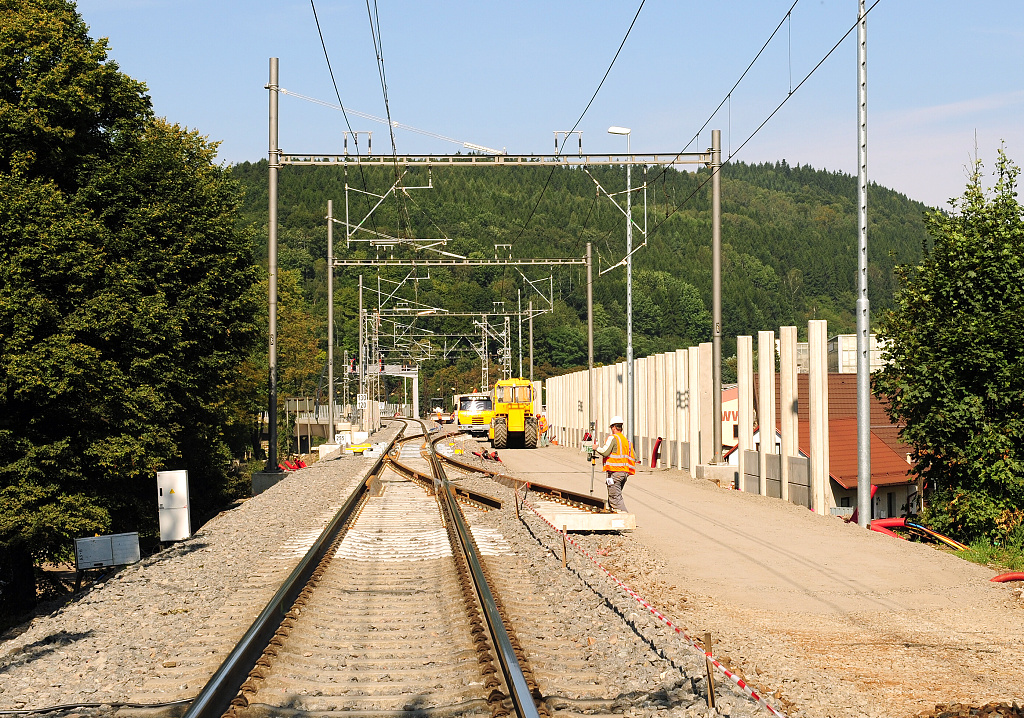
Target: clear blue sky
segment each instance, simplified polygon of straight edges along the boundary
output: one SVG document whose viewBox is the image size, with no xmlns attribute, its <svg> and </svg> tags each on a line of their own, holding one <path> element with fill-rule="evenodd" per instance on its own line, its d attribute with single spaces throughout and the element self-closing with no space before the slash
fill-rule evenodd
<svg viewBox="0 0 1024 718">
<path fill-rule="evenodd" d="M 590 99 L 635 14 L 639 2 L 517 0 L 513 2 L 378 0 L 377 7 L 392 119 L 450 137 L 517 153 L 553 151 L 552 131 L 570 129 Z M 868 20 L 869 126 L 869 178 L 936 207 L 962 192 L 975 145 L 989 172 L 1001 140 L 1017 163 L 1024 164 L 1024 3 L 1019 0 L 881 0 Z M 109 37 L 110 55 L 125 72 L 148 85 L 157 113 L 220 141 L 220 159 L 230 163 L 267 157 L 268 57 L 280 57 L 282 88 L 334 103 L 336 99 L 309 0 L 81 0 L 78 6 L 94 37 Z M 601 92 L 581 122 L 585 152 L 622 151 L 625 139 L 606 134 L 609 124 L 631 127 L 634 152 L 679 151 L 693 138 L 792 5 L 792 0 L 647 1 Z M 856 31 L 736 156 L 737 162 L 777 161 L 856 173 Z M 800 0 L 778 35 L 708 128 L 722 128 L 725 153 L 737 148 L 856 21 L 857 0 Z M 316 7 L 345 107 L 382 117 L 385 113 L 365 0 L 317 0 Z M 341 152 L 342 113 L 291 97 L 281 97 L 281 146 L 286 152 Z M 401 130 L 396 135 L 399 153 L 455 152 L 459 146 Z M 374 151 L 391 151 L 387 125 L 352 116 L 354 130 L 374 130 Z M 706 130 L 690 149 L 706 149 L 711 139 Z"/>
</svg>

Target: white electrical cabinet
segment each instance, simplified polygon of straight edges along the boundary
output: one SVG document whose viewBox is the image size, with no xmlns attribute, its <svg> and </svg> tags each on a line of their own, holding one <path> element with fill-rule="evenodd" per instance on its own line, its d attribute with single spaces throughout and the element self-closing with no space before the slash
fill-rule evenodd
<svg viewBox="0 0 1024 718">
<path fill-rule="evenodd" d="M 191 536 L 189 510 L 188 477 L 185 470 L 157 472 L 158 504 L 159 511 L 160 541 L 165 542 L 182 540 Z"/>
<path fill-rule="evenodd" d="M 138 562 L 140 558 L 139 538 L 137 532 L 110 535 L 75 539 L 76 569 L 80 571 L 88 569 L 127 564 Z"/>
</svg>

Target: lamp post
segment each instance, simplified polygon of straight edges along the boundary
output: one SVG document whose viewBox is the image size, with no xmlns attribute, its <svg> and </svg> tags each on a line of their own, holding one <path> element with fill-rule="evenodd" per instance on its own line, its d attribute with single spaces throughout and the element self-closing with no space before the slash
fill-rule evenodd
<svg viewBox="0 0 1024 718">
<path fill-rule="evenodd" d="M 631 204 L 631 164 L 627 161 L 626 198 L 626 217 L 627 221 L 626 234 L 626 271 L 627 277 L 626 292 L 627 338 L 627 436 L 634 447 L 636 442 L 634 416 L 634 368 L 633 343 L 632 288 L 632 227 Z M 610 134 L 625 135 L 627 139 L 627 155 L 630 155 L 630 139 L 631 129 L 618 126 L 612 126 L 607 129 Z"/>
</svg>

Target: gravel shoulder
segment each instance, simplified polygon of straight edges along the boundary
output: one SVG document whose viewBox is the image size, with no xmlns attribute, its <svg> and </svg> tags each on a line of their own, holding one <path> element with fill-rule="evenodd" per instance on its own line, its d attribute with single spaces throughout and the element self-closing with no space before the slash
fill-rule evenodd
<svg viewBox="0 0 1024 718">
<path fill-rule="evenodd" d="M 715 651 L 727 659 L 733 669 L 795 716 L 911 716 L 940 704 L 963 703 L 979 705 L 993 701 L 1024 702 L 1020 649 L 1024 642 L 1024 608 L 1012 586 L 989 583 L 994 572 L 925 545 L 891 539 L 778 500 L 722 489 L 674 470 L 646 470 L 629 479 L 624 492 L 627 505 L 638 519 L 635 533 L 582 536 L 584 543 L 600 553 L 606 566 L 695 636 L 711 630 L 717 640 Z M 553 446 L 535 450 L 508 450 L 500 452 L 508 474 L 586 494 L 590 490 L 590 465 L 579 451 Z M 602 476 L 597 472 L 594 494 L 605 498 Z"/>
<path fill-rule="evenodd" d="M 167 700 L 194 696 L 212 671 L 249 625 L 375 461 L 360 457 L 344 457 L 294 472 L 262 494 L 210 520 L 191 537 L 135 564 L 123 567 L 50 614 L 38 616 L 14 638 L 0 642 L 0 710 L 44 707 L 64 704 Z M 399 429 L 385 427 L 373 440 L 390 440 Z"/>
</svg>

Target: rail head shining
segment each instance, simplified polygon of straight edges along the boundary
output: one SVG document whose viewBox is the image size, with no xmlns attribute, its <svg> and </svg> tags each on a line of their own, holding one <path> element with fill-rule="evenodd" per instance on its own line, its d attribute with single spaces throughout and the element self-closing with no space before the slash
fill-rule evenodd
<svg viewBox="0 0 1024 718">
<path fill-rule="evenodd" d="M 253 668 L 270 642 L 281 622 L 329 549 L 334 539 L 354 511 L 367 488 L 367 481 L 360 481 L 358 486 L 331 520 L 303 558 L 285 580 L 281 586 L 185 712 L 183 718 L 220 718 L 229 708 Z M 382 469 L 387 452 L 383 452 L 368 475 L 374 475 Z M 391 443 L 388 451 L 404 433 L 404 427 Z"/>
<path fill-rule="evenodd" d="M 440 437 L 428 443 L 432 465 L 440 482 L 441 494 L 448 507 L 478 594 L 502 671 L 514 706 L 519 718 L 540 718 L 539 714 L 493 595 L 484 575 L 481 561 L 471 537 L 470 530 L 459 508 L 455 494 L 436 453 L 434 443 L 444 437 Z"/>
</svg>

